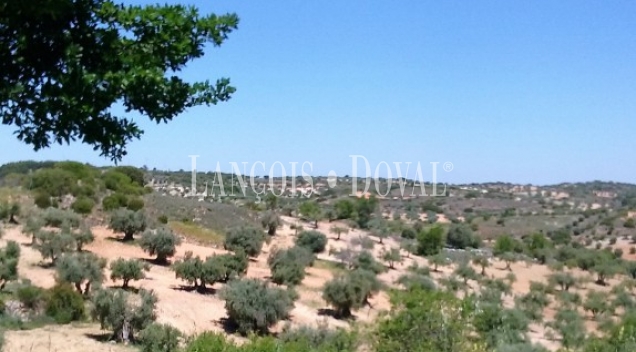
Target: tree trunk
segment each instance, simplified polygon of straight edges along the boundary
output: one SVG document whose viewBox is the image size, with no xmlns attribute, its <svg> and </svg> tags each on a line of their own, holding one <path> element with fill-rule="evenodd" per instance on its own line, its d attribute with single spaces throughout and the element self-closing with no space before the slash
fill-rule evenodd
<svg viewBox="0 0 636 352">
<path fill-rule="evenodd" d="M 133 235 L 135 234 L 131 232 L 126 232 L 124 237 L 123 240 L 124 241 L 133 241 L 134 239 Z"/>
<path fill-rule="evenodd" d="M 123 289 L 127 289 L 128 288 L 129 280 L 127 279 L 123 279 L 122 289 L 123 287 Z"/>
<path fill-rule="evenodd" d="M 90 291 L 91 283 L 90 281 L 86 283 L 84 291 L 84 295 L 88 295 L 89 291 Z"/>
<path fill-rule="evenodd" d="M 75 283 L 75 285 L 74 283 L 75 287 L 80 294 L 84 293 L 83 292 L 81 285 L 81 283 Z"/>
</svg>

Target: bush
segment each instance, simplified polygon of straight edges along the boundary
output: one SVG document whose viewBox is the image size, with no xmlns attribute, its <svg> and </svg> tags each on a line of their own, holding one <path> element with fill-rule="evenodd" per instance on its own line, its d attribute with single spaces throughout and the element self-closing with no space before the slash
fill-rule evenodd
<svg viewBox="0 0 636 352">
<path fill-rule="evenodd" d="M 231 281 L 221 292 L 221 297 L 226 301 L 225 306 L 229 319 L 237 325 L 238 331 L 242 334 L 247 334 L 251 332 L 267 333 L 270 326 L 282 319 L 286 319 L 294 305 L 292 295 L 288 292 L 279 288 L 271 288 L 265 283 L 256 279 L 243 279 L 236 281 Z"/>
<path fill-rule="evenodd" d="M 449 229 L 446 239 L 447 244 L 451 247 L 459 249 L 465 249 L 470 247 L 475 248 L 479 248 L 481 243 L 479 238 L 475 236 L 469 226 L 462 224 L 453 224 Z"/>
<path fill-rule="evenodd" d="M 81 294 L 79 293 L 69 284 L 61 283 L 63 284 L 58 284 L 49 290 L 45 303 L 45 310 L 46 314 L 54 319 L 59 324 L 66 324 L 72 321 L 79 321 L 83 319 L 85 315 L 85 305 Z"/>
<path fill-rule="evenodd" d="M 272 281 L 277 284 L 283 284 L 291 286 L 300 284 L 305 276 L 305 268 L 312 261 L 313 255 L 309 250 L 304 247 L 295 246 L 289 249 L 272 251 L 268 259 L 268 264 L 272 273 Z"/>
<path fill-rule="evenodd" d="M 39 306 L 42 301 L 44 297 L 43 293 L 43 289 L 37 287 L 30 284 L 22 285 L 16 290 L 16 295 L 20 303 L 25 307 L 29 309 L 34 309 Z"/>
<path fill-rule="evenodd" d="M 95 204 L 95 202 L 91 199 L 87 197 L 80 197 L 75 200 L 71 205 L 71 209 L 77 213 L 80 214 L 86 215 L 91 213 Z"/>
<path fill-rule="evenodd" d="M 128 198 L 126 195 L 119 193 L 114 193 L 110 195 L 103 198 L 102 203 L 102 207 L 104 211 L 112 211 L 127 206 L 128 202 Z"/>
<path fill-rule="evenodd" d="M 224 249 L 232 251 L 241 251 L 252 257 L 257 256 L 260 252 L 265 241 L 265 234 L 260 229 L 248 226 L 241 226 L 230 230 L 226 235 L 224 243 Z"/>
<path fill-rule="evenodd" d="M 35 197 L 34 202 L 38 208 L 43 209 L 47 209 L 52 206 L 51 200 L 51 196 L 48 194 L 42 193 L 38 193 Z"/>
<path fill-rule="evenodd" d="M 122 258 L 118 258 L 118 259 L 110 263 L 111 276 L 110 277 L 112 281 L 119 280 L 123 280 L 122 287 L 124 289 L 128 288 L 128 285 L 131 280 L 140 280 L 145 278 L 145 272 L 149 271 L 150 268 L 148 264 L 135 259 L 131 259 L 127 260 Z"/>
<path fill-rule="evenodd" d="M 161 228 L 153 231 L 146 231 L 143 235 L 140 241 L 140 247 L 151 255 L 157 255 L 156 261 L 160 263 L 166 263 L 168 257 L 174 256 L 177 246 L 181 243 L 181 239 L 169 229 L 165 228 Z"/>
<path fill-rule="evenodd" d="M 133 211 L 138 211 L 144 208 L 145 203 L 144 203 L 143 199 L 139 198 L 132 198 L 130 199 L 129 199 L 126 205 L 127 208 Z"/>
<path fill-rule="evenodd" d="M 401 237 L 407 239 L 415 239 L 417 235 L 416 231 L 412 228 L 408 227 L 404 229 L 403 229 L 401 233 Z"/>
<path fill-rule="evenodd" d="M 140 350 L 143 352 L 173 352 L 178 351 L 179 344 L 179 340 L 182 336 L 181 332 L 177 329 L 169 325 L 164 324 L 152 323 L 140 332 L 139 336 Z"/>
<path fill-rule="evenodd" d="M 0 290 L 4 289 L 7 282 L 19 279 L 18 278 L 18 264 L 20 253 L 20 247 L 16 242 L 12 241 L 8 241 L 7 245 L 4 249 L 0 250 Z"/>
<path fill-rule="evenodd" d="M 624 223 L 624 227 L 627 228 L 635 228 L 636 226 L 636 224 L 633 218 L 628 218 Z"/>
<path fill-rule="evenodd" d="M 160 215 L 157 220 L 158 220 L 159 223 L 164 224 L 164 225 L 168 223 L 168 217 L 165 215 Z"/>
<path fill-rule="evenodd" d="M 369 271 L 377 274 L 381 273 L 385 271 L 385 267 L 381 263 L 377 262 L 375 258 L 371 252 L 367 251 L 362 251 L 357 255 L 353 261 L 352 266 L 355 269 L 359 269 Z"/>
<path fill-rule="evenodd" d="M 327 243 L 327 237 L 320 232 L 316 231 L 303 231 L 297 236 L 295 243 L 297 246 L 304 247 L 314 253 L 320 253 L 324 251 Z"/>
<path fill-rule="evenodd" d="M 423 256 L 430 256 L 435 255 L 439 253 L 443 247 L 444 243 L 444 232 L 443 228 L 439 226 L 435 226 L 427 231 L 422 231 L 417 234 L 417 254 Z"/>
</svg>

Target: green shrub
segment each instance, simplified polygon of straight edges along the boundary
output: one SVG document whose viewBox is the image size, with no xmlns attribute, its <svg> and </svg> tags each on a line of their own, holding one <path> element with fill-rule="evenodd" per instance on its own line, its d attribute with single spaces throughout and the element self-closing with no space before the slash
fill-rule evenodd
<svg viewBox="0 0 636 352">
<path fill-rule="evenodd" d="M 179 340 L 182 336 L 182 333 L 177 329 L 169 325 L 164 324 L 152 323 L 142 330 L 139 335 L 139 340 L 140 350 L 143 352 L 173 352 L 178 351 L 179 344 Z"/>
<path fill-rule="evenodd" d="M 136 212 L 128 209 L 118 209 L 111 215 L 109 226 L 113 231 L 124 233 L 124 241 L 130 241 L 134 239 L 133 235 L 144 231 L 147 225 L 145 216 L 143 212 L 139 211 Z"/>
<path fill-rule="evenodd" d="M 16 296 L 23 306 L 30 309 L 34 309 L 39 306 L 43 299 L 44 298 L 42 289 L 38 287 L 28 284 L 19 286 L 16 292 Z"/>
<path fill-rule="evenodd" d="M 126 207 L 131 210 L 136 211 L 143 209 L 143 208 L 145 204 L 142 198 L 132 198 L 128 200 Z"/>
<path fill-rule="evenodd" d="M 261 230 L 257 228 L 249 226 L 243 226 L 231 229 L 227 232 L 224 244 L 224 249 L 232 251 L 242 251 L 249 256 L 253 257 L 259 254 L 265 241 L 265 233 Z"/>
<path fill-rule="evenodd" d="M 164 225 L 168 223 L 168 217 L 165 215 L 160 215 L 157 219 L 159 223 L 164 224 Z"/>
<path fill-rule="evenodd" d="M 127 206 L 128 202 L 128 198 L 126 195 L 119 193 L 114 193 L 105 197 L 102 201 L 102 207 L 104 211 L 112 211 Z"/>
<path fill-rule="evenodd" d="M 51 200 L 51 196 L 48 194 L 42 193 L 38 193 L 35 197 L 34 202 L 38 208 L 42 209 L 46 209 L 52 206 Z"/>
<path fill-rule="evenodd" d="M 313 255 L 309 250 L 304 247 L 295 246 L 289 249 L 272 251 L 268 259 L 268 264 L 272 273 L 272 281 L 277 284 L 284 284 L 289 286 L 298 285 L 305 278 L 305 268 L 312 261 Z"/>
<path fill-rule="evenodd" d="M 314 253 L 320 253 L 324 251 L 327 243 L 327 237 L 323 233 L 316 231 L 303 231 L 297 236 L 295 243 L 297 246 L 304 247 L 308 249 Z"/>
<path fill-rule="evenodd" d="M 87 197 L 79 197 L 81 198 L 77 198 L 72 204 L 71 207 L 76 213 L 85 215 L 91 213 L 95 204 L 95 202 L 91 199 Z"/>
<path fill-rule="evenodd" d="M 48 291 L 45 303 L 45 310 L 46 314 L 54 319 L 58 324 L 66 324 L 75 321 L 83 320 L 85 316 L 85 307 L 82 295 L 73 288 L 70 284 L 64 283 L 59 283 Z"/>
</svg>

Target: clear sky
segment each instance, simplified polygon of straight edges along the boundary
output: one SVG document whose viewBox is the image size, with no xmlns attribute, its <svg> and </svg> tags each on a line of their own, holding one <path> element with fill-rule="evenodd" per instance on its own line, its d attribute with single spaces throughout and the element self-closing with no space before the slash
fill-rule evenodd
<svg viewBox="0 0 636 352">
<path fill-rule="evenodd" d="M 636 138 L 636 1 L 493 0 L 489 1 L 391 1 L 189 0 L 204 13 L 236 12 L 241 20 L 239 28 L 221 48 L 210 48 L 204 58 L 190 64 L 184 75 L 187 79 L 230 77 L 237 91 L 229 102 L 216 106 L 191 109 L 167 125 L 157 125 L 141 118 L 136 121 L 147 131 L 141 140 L 133 142 L 123 163 L 165 169 L 190 169 L 190 153 L 199 155 L 199 170 L 213 169 L 218 161 L 225 172 L 230 170 L 229 161 L 265 162 L 267 168 L 279 160 L 291 171 L 290 161 L 313 162 L 313 174 L 325 174 L 332 169 L 339 175 L 352 174 L 350 154 L 367 156 L 373 170 L 380 161 L 422 162 L 425 178 L 430 178 L 430 161 L 453 162 L 453 171 L 437 175 L 444 182 L 474 182 L 497 181 L 543 184 L 571 181 L 609 180 L 636 183 Z M 88 147 L 76 144 L 35 153 L 12 136 L 12 127 L 0 126 L 0 163 L 19 160 L 71 159 L 102 165 L 111 164 Z M 130 4 L 153 3 L 157 1 L 124 0 Z"/>
</svg>

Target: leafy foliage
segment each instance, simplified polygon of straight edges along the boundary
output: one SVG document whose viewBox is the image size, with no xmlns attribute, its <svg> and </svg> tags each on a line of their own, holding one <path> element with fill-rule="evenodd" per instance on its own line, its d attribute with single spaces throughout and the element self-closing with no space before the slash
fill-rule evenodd
<svg viewBox="0 0 636 352">
<path fill-rule="evenodd" d="M 438 226 L 434 226 L 427 231 L 422 231 L 417 234 L 417 240 L 418 244 L 417 249 L 417 254 L 423 256 L 430 256 L 435 255 L 439 253 L 443 247 L 444 243 L 444 231 L 442 227 Z"/>
<path fill-rule="evenodd" d="M 380 284 L 374 273 L 366 270 L 357 269 L 352 271 L 345 275 L 338 276 L 325 284 L 323 291 L 323 299 L 335 309 L 337 316 L 346 318 L 351 316 L 351 311 L 368 304 L 368 300 L 373 293 L 377 292 L 380 288 Z"/>
<path fill-rule="evenodd" d="M 304 247 L 295 246 L 289 249 L 272 251 L 268 259 L 268 264 L 272 273 L 272 281 L 277 284 L 284 284 L 290 286 L 299 285 L 305 276 L 305 269 L 313 260 L 313 254 Z"/>
<path fill-rule="evenodd" d="M 206 292 L 206 285 L 212 285 L 216 282 L 226 282 L 244 275 L 246 273 L 248 265 L 248 258 L 243 252 L 239 252 L 234 255 L 230 254 L 216 255 L 207 257 L 205 261 L 198 257 L 194 257 L 192 251 L 187 251 L 183 260 L 176 261 L 171 267 L 175 272 L 175 276 L 185 281 L 194 286 L 197 291 L 202 292 Z"/>
<path fill-rule="evenodd" d="M 265 283 L 256 279 L 243 279 L 229 282 L 227 286 L 221 291 L 221 297 L 226 301 L 225 306 L 230 320 L 235 323 L 240 333 L 245 334 L 251 332 L 266 333 L 271 326 L 280 320 L 288 317 L 289 313 L 293 307 L 293 302 L 292 295 L 288 292 L 279 288 L 271 288 Z"/>
<path fill-rule="evenodd" d="M 248 255 L 253 257 L 259 254 L 265 241 L 265 235 L 260 229 L 249 226 L 243 226 L 235 228 L 228 231 L 225 238 L 224 247 L 226 250 L 235 251 L 233 252 L 241 251 Z"/>
<path fill-rule="evenodd" d="M 123 280 L 122 287 L 124 289 L 128 288 L 129 282 L 132 280 L 141 280 L 145 278 L 145 272 L 149 271 L 150 267 L 148 264 L 136 259 L 131 259 L 127 260 L 122 258 L 118 258 L 110 263 L 111 280 Z"/>
<path fill-rule="evenodd" d="M 109 328 L 113 333 L 112 338 L 118 341 L 134 341 L 136 332 L 143 330 L 156 319 L 155 310 L 157 299 L 153 291 L 139 290 L 139 303 L 135 303 L 130 294 L 122 290 L 101 290 L 96 291 L 92 298 L 92 302 L 94 307 L 92 314 L 94 320 L 99 321 L 102 329 Z"/>
<path fill-rule="evenodd" d="M 78 292 L 87 295 L 92 285 L 101 285 L 104 278 L 103 270 L 106 265 L 106 260 L 98 257 L 92 253 L 84 252 L 86 253 L 75 253 L 63 255 L 57 262 L 56 267 L 57 279 L 62 282 L 66 282 L 74 285 Z"/>
<path fill-rule="evenodd" d="M 15 126 L 17 138 L 38 150 L 49 147 L 51 143 L 67 143 L 78 139 L 114 160 L 119 160 L 126 154 L 125 147 L 130 140 L 140 137 L 143 131 L 129 118 L 115 116 L 109 107 L 120 100 L 127 110 L 137 111 L 157 122 L 168 122 L 189 107 L 208 105 L 228 100 L 235 90 L 225 78 L 217 80 L 215 85 L 205 82 L 188 83 L 176 75 L 187 63 L 204 55 L 204 43 L 211 42 L 218 47 L 237 26 L 238 18 L 235 14 L 199 16 L 196 8 L 178 5 L 120 6 L 110 1 L 94 0 L 78 3 L 67 0 L 53 3 L 45 1 L 36 3 L 8 2 L 4 4 L 0 13 L 0 47 L 13 49 L 0 51 L 0 60 L 5 78 L 0 94 L 0 112 L 3 124 Z M 42 26 L 29 27 L 24 23 L 38 23 Z"/>
<path fill-rule="evenodd" d="M 302 231 L 298 236 L 295 241 L 296 246 L 304 247 L 313 253 L 320 253 L 324 251 L 327 243 L 327 237 L 323 233 L 316 231 Z"/>
<path fill-rule="evenodd" d="M 179 340 L 182 336 L 182 333 L 174 327 L 165 324 L 151 323 L 140 332 L 139 337 L 140 348 L 141 352 L 173 352 L 178 351 L 179 345 Z"/>
<path fill-rule="evenodd" d="M 18 278 L 18 263 L 20 255 L 20 248 L 18 244 L 14 241 L 8 241 L 6 246 L 0 252 L 0 290 L 4 289 L 5 285 L 10 281 L 17 280 Z"/>
<path fill-rule="evenodd" d="M 50 289 L 46 297 L 45 308 L 46 315 L 53 317 L 58 324 L 66 324 L 75 321 L 79 321 L 83 319 L 85 315 L 85 307 L 82 295 L 78 292 L 69 283 L 58 283 L 57 285 Z"/>
<path fill-rule="evenodd" d="M 114 231 L 124 233 L 124 240 L 126 241 L 133 240 L 133 236 L 138 233 L 145 231 L 147 225 L 146 218 L 143 212 L 139 211 L 135 212 L 127 209 L 118 209 L 111 215 L 109 227 Z"/>
<path fill-rule="evenodd" d="M 177 236 L 174 232 L 167 228 L 158 228 L 160 229 L 145 231 L 139 243 L 141 248 L 152 256 L 156 255 L 156 261 L 159 263 L 166 263 L 168 257 L 174 256 L 177 246 L 181 244 L 181 238 Z"/>
</svg>

